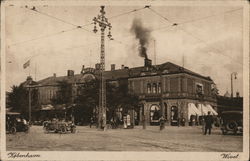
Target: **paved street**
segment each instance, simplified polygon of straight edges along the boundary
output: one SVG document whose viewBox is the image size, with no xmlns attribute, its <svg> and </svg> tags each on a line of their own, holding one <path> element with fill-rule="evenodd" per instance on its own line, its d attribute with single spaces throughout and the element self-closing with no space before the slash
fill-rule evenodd
<svg viewBox="0 0 250 161">
<path fill-rule="evenodd" d="M 143 130 L 141 126 L 135 127 L 135 129 L 111 129 L 105 132 L 96 130 L 95 128 L 90 129 L 89 127 L 83 126 L 77 126 L 77 131 L 74 135 L 70 133 L 66 134 L 61 134 L 53 133 L 45 134 L 43 131 L 42 126 L 32 126 L 29 133 L 18 133 L 14 135 L 7 134 L 6 138 L 7 140 L 7 150 L 19 150 L 23 151 L 27 150 L 52 151 L 54 150 L 59 151 L 127 151 L 146 151 L 187 152 L 187 151 L 198 152 L 204 151 L 205 152 L 211 151 L 212 152 L 235 151 L 242 151 L 242 145 L 243 137 L 231 135 L 223 136 L 218 128 L 213 130 L 211 135 L 204 136 L 201 132 L 201 127 L 172 127 L 168 126 L 164 131 L 159 132 L 159 127 L 153 126 L 148 126 L 146 130 Z"/>
</svg>

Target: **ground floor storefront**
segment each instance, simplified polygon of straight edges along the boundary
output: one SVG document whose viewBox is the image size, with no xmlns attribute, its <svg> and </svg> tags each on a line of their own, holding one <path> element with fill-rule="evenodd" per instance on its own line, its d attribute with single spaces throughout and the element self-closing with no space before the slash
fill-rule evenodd
<svg viewBox="0 0 250 161">
<path fill-rule="evenodd" d="M 212 115 L 216 118 L 217 114 L 217 106 L 215 102 L 202 101 L 189 99 L 159 99 L 157 100 L 142 100 L 138 106 L 133 108 L 127 109 L 123 109 L 121 106 L 114 111 L 107 110 L 106 114 L 107 118 L 107 124 L 111 124 L 113 123 L 119 125 L 129 126 L 144 125 L 144 121 L 147 126 L 149 125 L 156 126 L 160 124 L 160 119 L 162 116 L 165 120 L 165 126 L 195 126 L 202 125 L 204 116 L 210 111 Z M 84 107 L 73 107 L 69 108 L 65 108 L 61 110 L 44 109 L 39 111 L 36 118 L 43 121 L 49 118 L 57 117 L 67 119 L 74 119 L 74 122 L 78 125 L 88 125 L 92 121 L 97 123 L 98 117 L 98 107 L 92 108 L 94 109 L 89 111 L 83 110 L 78 112 L 77 109 L 84 109 Z"/>
<path fill-rule="evenodd" d="M 197 100 L 185 99 L 167 99 L 169 100 L 149 101 L 142 101 L 141 107 L 139 113 L 138 113 L 141 117 L 139 118 L 141 123 L 145 120 L 147 125 L 159 125 L 159 120 L 162 115 L 165 119 L 166 125 L 169 126 L 179 126 L 198 125 L 202 124 L 202 118 L 210 111 L 212 115 L 216 117 L 218 115 L 216 107 L 216 103 L 203 101 L 203 102 Z"/>
</svg>

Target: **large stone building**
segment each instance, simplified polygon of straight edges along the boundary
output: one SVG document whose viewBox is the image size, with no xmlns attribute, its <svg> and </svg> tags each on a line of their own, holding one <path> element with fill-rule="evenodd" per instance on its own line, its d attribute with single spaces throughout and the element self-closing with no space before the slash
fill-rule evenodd
<svg viewBox="0 0 250 161">
<path fill-rule="evenodd" d="M 122 65 L 120 69 L 116 69 L 114 64 L 111 65 L 111 70 L 105 72 L 104 76 L 107 81 L 118 85 L 122 83 L 127 84 L 130 92 L 139 96 L 140 100 L 140 110 L 134 112 L 134 118 L 138 119 L 140 123 L 144 114 L 147 124 L 157 124 L 160 116 L 163 115 L 166 119 L 168 125 L 175 125 L 179 119 L 185 119 L 186 125 L 190 120 L 191 116 L 200 116 L 205 114 L 209 111 L 216 115 L 217 106 L 216 101 L 216 96 L 213 92 L 214 83 L 210 77 L 206 77 L 191 71 L 175 64 L 168 62 L 158 65 L 152 65 L 150 59 L 145 59 L 144 66 L 130 68 Z M 66 81 L 71 84 L 72 90 L 71 97 L 73 101 L 77 94 L 77 89 L 78 85 L 84 83 L 86 80 L 98 78 L 100 70 L 100 65 L 96 64 L 95 68 L 82 68 L 81 74 L 74 74 L 74 71 L 68 69 L 67 76 L 57 77 L 54 73 L 54 75 L 45 79 L 38 81 L 36 87 L 38 90 L 38 100 L 40 105 L 51 104 L 51 100 L 56 97 L 59 89 L 59 81 Z"/>
</svg>

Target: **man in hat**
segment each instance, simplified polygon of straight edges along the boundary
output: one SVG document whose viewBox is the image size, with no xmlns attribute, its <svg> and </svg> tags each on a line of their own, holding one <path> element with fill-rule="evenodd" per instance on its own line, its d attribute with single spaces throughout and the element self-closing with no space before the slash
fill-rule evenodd
<svg viewBox="0 0 250 161">
<path fill-rule="evenodd" d="M 213 118 L 210 111 L 208 111 L 208 114 L 205 118 L 205 131 L 204 135 L 206 135 L 207 134 L 207 130 L 210 132 L 208 133 L 210 135 L 211 134 L 211 130 L 213 122 Z"/>
</svg>

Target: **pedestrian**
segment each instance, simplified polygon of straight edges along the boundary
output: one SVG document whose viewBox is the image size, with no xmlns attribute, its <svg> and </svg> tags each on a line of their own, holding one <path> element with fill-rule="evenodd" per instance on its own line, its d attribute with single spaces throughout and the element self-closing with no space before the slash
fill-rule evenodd
<svg viewBox="0 0 250 161">
<path fill-rule="evenodd" d="M 160 126 L 160 131 L 164 129 L 165 127 L 165 119 L 162 115 L 159 120 Z"/>
<path fill-rule="evenodd" d="M 146 118 L 144 114 L 142 117 L 143 130 L 144 129 L 146 129 Z"/>
<path fill-rule="evenodd" d="M 101 117 L 100 124 L 100 129 L 104 129 L 104 121 L 103 117 Z"/>
<path fill-rule="evenodd" d="M 208 111 L 208 115 L 206 116 L 205 117 L 205 130 L 204 135 L 208 134 L 207 133 L 207 129 L 208 131 L 209 136 L 211 134 L 211 130 L 213 122 L 213 118 L 210 111 Z"/>
<path fill-rule="evenodd" d="M 90 120 L 90 128 L 91 128 L 94 122 L 93 117 L 91 117 Z"/>
</svg>

